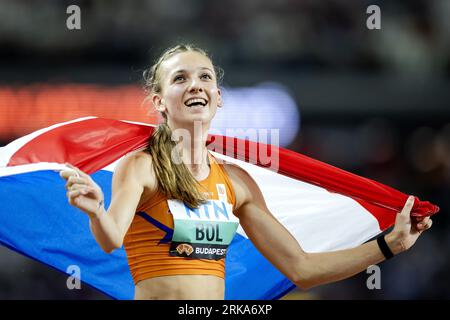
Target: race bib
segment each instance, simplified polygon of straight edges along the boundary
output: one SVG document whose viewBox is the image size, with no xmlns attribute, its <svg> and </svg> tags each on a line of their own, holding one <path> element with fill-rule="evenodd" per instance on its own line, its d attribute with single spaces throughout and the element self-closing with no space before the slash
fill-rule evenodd
<svg viewBox="0 0 450 320">
<path fill-rule="evenodd" d="M 232 206 L 230 203 L 218 200 L 209 200 L 195 209 L 189 207 L 179 200 L 168 200 L 168 205 L 173 216 L 174 222 L 174 228 L 172 240 L 169 252 L 170 256 L 179 256 L 202 259 L 218 260 L 225 257 L 229 245 L 234 237 L 239 221 L 232 212 Z"/>
</svg>

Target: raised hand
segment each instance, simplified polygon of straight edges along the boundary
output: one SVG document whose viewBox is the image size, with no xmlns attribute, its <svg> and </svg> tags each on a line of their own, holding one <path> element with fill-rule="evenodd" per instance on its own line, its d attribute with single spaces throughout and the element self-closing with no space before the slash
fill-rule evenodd
<svg viewBox="0 0 450 320">
<path fill-rule="evenodd" d="M 408 249 L 413 246 L 419 237 L 424 231 L 429 229 L 432 225 L 432 220 L 428 217 L 415 217 L 411 218 L 410 213 L 414 203 L 414 197 L 410 196 L 406 202 L 401 212 L 397 214 L 396 220 L 394 228 L 388 236 L 392 241 L 390 247 L 394 254 L 404 251 Z"/>
</svg>

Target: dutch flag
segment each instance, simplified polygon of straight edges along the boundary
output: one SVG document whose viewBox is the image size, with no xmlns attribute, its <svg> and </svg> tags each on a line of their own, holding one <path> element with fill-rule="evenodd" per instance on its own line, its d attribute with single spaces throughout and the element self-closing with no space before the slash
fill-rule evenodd
<svg viewBox="0 0 450 320">
<path fill-rule="evenodd" d="M 145 147 L 154 127 L 148 124 L 88 117 L 50 126 L 22 137 L 0 148 L 0 243 L 13 250 L 63 272 L 73 265 L 80 267 L 82 281 L 115 299 L 133 299 L 134 287 L 127 263 L 124 248 L 116 250 L 111 254 L 104 253 L 91 234 L 87 216 L 68 204 L 64 187 L 65 181 L 60 178 L 58 171 L 64 168 L 67 161 L 90 174 L 104 191 L 106 208 L 111 200 L 111 182 L 115 165 L 125 154 Z M 324 252 L 355 247 L 372 238 L 393 225 L 396 213 L 401 210 L 407 198 L 406 194 L 375 181 L 361 177 L 289 150 L 273 147 L 272 152 L 277 152 L 278 162 L 275 171 L 261 159 L 259 150 L 266 146 L 259 143 L 211 135 L 208 146 L 216 157 L 241 166 L 255 179 L 262 191 L 270 211 L 292 234 L 306 252 Z M 226 255 L 226 299 L 277 299 L 293 289 L 294 285 L 262 256 L 252 244 L 240 226 Z M 412 212 L 413 216 L 428 216 L 438 212 L 439 208 L 428 202 L 416 200 Z"/>
</svg>

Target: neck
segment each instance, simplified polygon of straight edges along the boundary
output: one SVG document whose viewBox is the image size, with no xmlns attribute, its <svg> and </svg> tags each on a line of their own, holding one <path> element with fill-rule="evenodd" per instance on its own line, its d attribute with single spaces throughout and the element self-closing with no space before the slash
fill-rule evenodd
<svg viewBox="0 0 450 320">
<path fill-rule="evenodd" d="M 207 138 L 208 136 L 209 124 L 205 124 L 200 121 L 195 121 L 190 125 L 186 126 L 185 124 L 181 125 L 172 122 L 168 119 L 167 123 L 171 130 L 174 138 L 177 142 L 177 149 L 184 164 L 185 164 L 195 177 L 202 177 L 209 171 L 207 150 L 206 145 Z"/>
</svg>

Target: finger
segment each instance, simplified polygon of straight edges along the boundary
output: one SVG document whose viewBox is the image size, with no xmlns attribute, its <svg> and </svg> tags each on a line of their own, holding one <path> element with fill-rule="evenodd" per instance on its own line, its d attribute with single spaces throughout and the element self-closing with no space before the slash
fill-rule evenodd
<svg viewBox="0 0 450 320">
<path fill-rule="evenodd" d="M 77 172 L 78 176 L 82 177 L 86 177 L 87 175 L 87 174 L 83 172 L 83 171 L 78 168 L 74 166 L 69 163 L 66 162 L 65 165 Z"/>
<path fill-rule="evenodd" d="M 419 232 L 422 232 L 429 229 L 430 227 L 431 229 L 432 223 L 433 223 L 431 219 L 429 219 L 428 222 L 423 224 L 424 223 L 419 224 L 416 228 Z"/>
<path fill-rule="evenodd" d="M 67 193 L 67 197 L 69 201 L 70 204 L 73 204 L 74 199 L 80 195 L 81 193 L 81 191 L 79 190 L 75 190 L 71 191 L 68 191 Z"/>
<path fill-rule="evenodd" d="M 85 195 L 90 193 L 95 194 L 95 189 L 91 187 L 84 185 L 77 187 L 78 189 L 76 190 L 79 190 Z"/>
<path fill-rule="evenodd" d="M 415 230 L 422 231 L 425 229 L 426 225 L 427 224 L 419 223 L 417 224 L 416 224 L 413 226 L 417 229 Z"/>
<path fill-rule="evenodd" d="M 78 188 L 75 190 L 79 190 L 81 195 L 90 195 L 96 198 L 97 196 L 98 198 L 98 194 L 97 194 L 95 189 L 91 187 L 85 186 L 83 186 Z"/>
<path fill-rule="evenodd" d="M 83 184 L 87 183 L 86 179 L 81 177 L 74 176 L 72 175 L 73 176 L 69 177 L 68 181 L 72 183 L 79 183 Z"/>
<path fill-rule="evenodd" d="M 66 185 L 66 189 L 73 187 L 71 186 L 75 184 L 88 185 L 88 181 L 87 183 L 86 179 L 77 177 L 75 176 L 71 176 L 67 181 Z"/>
<path fill-rule="evenodd" d="M 430 221 L 431 221 L 430 217 L 423 217 L 423 220 L 419 222 L 417 222 L 417 225 L 422 227 L 427 225 L 429 222 Z"/>
<path fill-rule="evenodd" d="M 60 177 L 67 180 L 68 179 L 72 176 L 78 176 L 78 173 L 76 171 L 67 169 L 64 169 L 59 172 Z"/>
<path fill-rule="evenodd" d="M 91 193 L 93 193 L 95 190 L 92 188 L 88 187 L 84 185 L 85 186 L 81 186 L 77 185 L 79 186 L 74 186 L 70 189 L 67 190 L 67 196 L 71 195 L 70 194 L 70 192 L 79 192 L 80 195 L 85 195 Z"/>
<path fill-rule="evenodd" d="M 74 183 L 76 184 L 72 184 L 68 190 L 81 190 L 85 188 L 87 186 L 84 184 Z"/>
<path fill-rule="evenodd" d="M 410 217 L 410 213 L 413 207 L 414 203 L 414 196 L 409 196 L 400 214 L 401 214 L 401 216 L 409 218 Z"/>
</svg>

